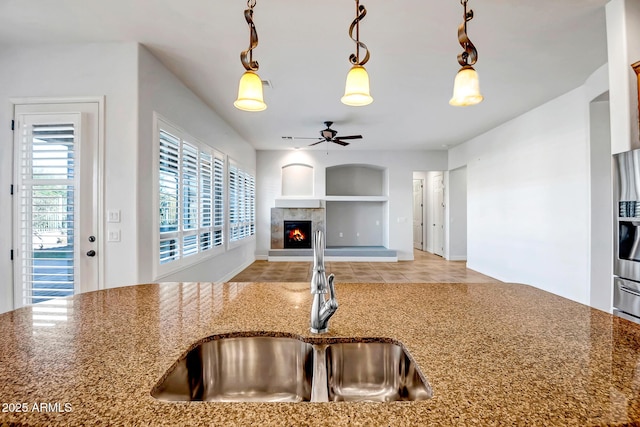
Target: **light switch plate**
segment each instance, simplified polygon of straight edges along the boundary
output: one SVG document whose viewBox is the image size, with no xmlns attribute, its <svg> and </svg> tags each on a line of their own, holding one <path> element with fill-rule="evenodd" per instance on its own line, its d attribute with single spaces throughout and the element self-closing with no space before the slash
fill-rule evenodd
<svg viewBox="0 0 640 427">
<path fill-rule="evenodd" d="M 108 210 L 107 213 L 107 222 L 112 223 L 119 223 L 120 221 L 120 210 Z"/>
<path fill-rule="evenodd" d="M 120 242 L 120 230 L 109 230 L 108 232 L 107 241 L 110 242 Z"/>
</svg>

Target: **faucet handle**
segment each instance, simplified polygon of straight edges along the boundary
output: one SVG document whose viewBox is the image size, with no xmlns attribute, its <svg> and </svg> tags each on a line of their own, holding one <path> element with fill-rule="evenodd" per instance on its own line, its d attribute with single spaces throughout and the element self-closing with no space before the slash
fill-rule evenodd
<svg viewBox="0 0 640 427">
<path fill-rule="evenodd" d="M 336 301 L 336 296 L 335 291 L 334 282 L 335 276 L 332 272 L 327 278 L 329 287 L 330 297 L 331 300 Z M 337 306 L 337 302 L 336 302 L 336 306 Z"/>
</svg>

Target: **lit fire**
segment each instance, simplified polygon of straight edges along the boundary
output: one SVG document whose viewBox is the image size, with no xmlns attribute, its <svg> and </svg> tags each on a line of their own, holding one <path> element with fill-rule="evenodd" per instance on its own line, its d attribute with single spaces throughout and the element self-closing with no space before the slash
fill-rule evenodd
<svg viewBox="0 0 640 427">
<path fill-rule="evenodd" d="M 300 231 L 300 229 L 296 228 L 296 229 L 289 231 L 288 238 L 290 241 L 294 241 L 299 242 L 304 241 L 306 238 L 305 234 Z"/>
</svg>

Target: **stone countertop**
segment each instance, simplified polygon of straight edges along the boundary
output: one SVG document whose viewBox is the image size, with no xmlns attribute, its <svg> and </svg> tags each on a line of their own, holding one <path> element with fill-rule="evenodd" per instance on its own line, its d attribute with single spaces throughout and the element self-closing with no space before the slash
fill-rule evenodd
<svg viewBox="0 0 640 427">
<path fill-rule="evenodd" d="M 169 283 L 125 287 L 83 294 L 57 302 L 57 311 L 38 305 L 0 314 L 0 426 L 11 425 L 295 425 L 445 425 L 640 425 L 640 325 L 528 286 L 513 284 L 336 284 L 340 308 L 330 322 L 328 337 L 390 337 L 403 343 L 433 388 L 433 398 L 425 401 L 381 403 L 262 403 L 158 402 L 149 392 L 166 370 L 194 343 L 214 334 L 252 331 L 281 332 L 310 338 L 308 328 L 311 297 L 307 283 Z M 28 412 L 17 412 L 18 404 Z"/>
</svg>

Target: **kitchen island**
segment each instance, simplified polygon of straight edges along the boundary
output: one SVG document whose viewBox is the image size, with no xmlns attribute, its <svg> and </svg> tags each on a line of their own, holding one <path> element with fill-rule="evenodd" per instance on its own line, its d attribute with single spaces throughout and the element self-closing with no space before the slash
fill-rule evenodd
<svg viewBox="0 0 640 427">
<path fill-rule="evenodd" d="M 385 337 L 402 342 L 433 389 L 433 398 L 424 401 L 380 403 L 251 403 L 165 402 L 154 399 L 149 393 L 168 368 L 194 344 L 212 335 L 251 332 L 281 333 L 307 338 L 313 336 L 308 330 L 311 299 L 308 283 L 165 283 L 124 287 L 82 294 L 58 302 L 57 322 L 47 322 L 47 315 L 35 305 L 0 315 L 0 426 L 11 425 L 248 425 L 348 425 L 479 425 L 640 425 L 640 326 L 526 285 L 497 283 L 483 284 L 336 284 L 339 309 L 330 322 L 327 337 Z"/>
</svg>

